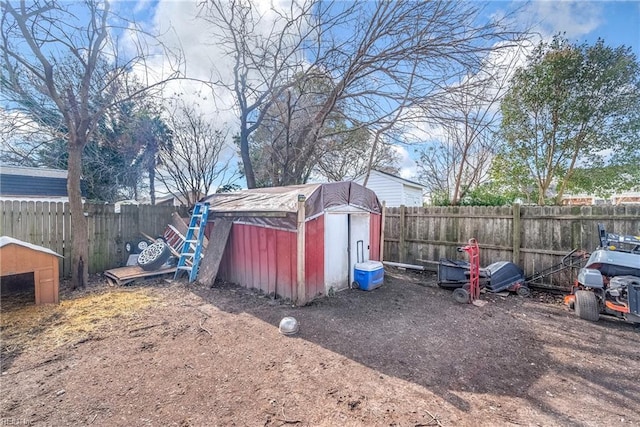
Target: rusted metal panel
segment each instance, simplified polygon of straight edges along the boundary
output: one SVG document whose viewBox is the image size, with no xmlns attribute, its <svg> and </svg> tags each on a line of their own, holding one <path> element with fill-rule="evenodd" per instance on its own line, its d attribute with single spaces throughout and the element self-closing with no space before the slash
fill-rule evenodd
<svg viewBox="0 0 640 427">
<path fill-rule="evenodd" d="M 369 259 L 371 260 L 380 261 L 380 250 L 381 228 L 381 221 L 382 215 L 370 213 L 370 242 Z"/>
<path fill-rule="evenodd" d="M 230 235 L 221 264 L 219 275 L 222 279 L 250 288 L 260 289 L 268 294 L 277 294 L 284 298 L 291 298 L 296 284 L 295 280 L 296 268 L 296 246 L 295 233 L 286 231 L 244 224 L 234 223 Z"/>
<path fill-rule="evenodd" d="M 307 297 L 307 302 L 316 297 L 325 293 L 324 280 L 324 245 L 332 242 L 324 242 L 324 216 L 319 216 L 312 220 L 306 221 L 305 258 L 305 277 Z"/>
<path fill-rule="evenodd" d="M 276 262 L 276 293 L 285 298 L 293 298 L 294 294 L 294 290 L 297 285 L 296 278 L 297 270 L 296 272 L 297 242 L 295 233 L 281 230 L 276 230 L 276 251 L 277 255 Z"/>
</svg>

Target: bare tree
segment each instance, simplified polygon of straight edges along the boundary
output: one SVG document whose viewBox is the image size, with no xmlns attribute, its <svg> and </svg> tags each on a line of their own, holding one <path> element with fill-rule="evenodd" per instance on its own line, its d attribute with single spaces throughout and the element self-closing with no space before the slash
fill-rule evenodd
<svg viewBox="0 0 640 427">
<path fill-rule="evenodd" d="M 352 31 L 337 33 L 317 54 L 330 75 L 335 76 L 335 85 L 316 115 L 300 135 L 301 139 L 310 144 L 315 143 L 321 135 L 323 125 L 338 104 L 346 116 L 357 119 L 365 126 L 373 130 L 378 137 L 389 132 L 405 117 L 403 112 L 419 104 L 429 116 L 440 109 L 440 92 L 452 79 L 470 69 L 478 68 L 486 53 L 497 47 L 506 49 L 511 43 L 494 44 L 500 40 L 516 41 L 519 35 L 506 29 L 500 21 L 478 25 L 480 9 L 472 2 L 439 1 L 425 2 L 398 1 L 394 2 L 380 2 L 364 4 L 357 8 L 358 15 L 351 20 Z"/>
<path fill-rule="evenodd" d="M 53 141 L 52 136 L 49 134 L 33 120 L 28 116 L 19 112 L 0 109 L 0 145 L 0 163 L 8 165 L 19 165 L 29 167 L 38 167 L 37 156 L 42 147 Z"/>
<path fill-rule="evenodd" d="M 160 151 L 160 165 L 158 169 L 158 179 L 170 190 L 173 195 L 178 196 L 191 207 L 201 198 L 210 193 L 214 185 L 222 186 L 232 184 L 238 177 L 237 168 L 233 160 L 233 152 L 228 145 L 228 131 L 215 128 L 211 122 L 203 114 L 196 111 L 194 106 L 187 106 L 182 103 L 171 112 L 168 122 L 172 135 L 171 144 L 163 147 Z"/>
<path fill-rule="evenodd" d="M 89 0 L 82 3 L 71 3 L 43 0 L 14 2 L 1 0 L 2 10 L 0 50 L 4 62 L 0 79 L 2 98 L 9 107 L 21 110 L 40 125 L 54 130 L 67 141 L 66 148 L 68 155 L 68 181 L 67 185 L 71 214 L 73 218 L 71 230 L 72 287 L 84 286 L 88 278 L 88 232 L 83 210 L 80 182 L 82 170 L 82 153 L 107 108 L 150 89 L 159 83 L 148 83 L 134 93 L 124 90 L 128 71 L 138 66 L 144 67 L 146 55 L 142 50 L 135 55 L 124 58 L 120 56 L 116 40 L 110 38 L 112 33 L 122 32 L 123 28 L 136 29 L 130 23 L 122 22 L 113 14 L 107 1 Z M 121 26 L 114 28 L 114 22 L 120 22 Z"/>
<path fill-rule="evenodd" d="M 291 7 L 286 13 L 271 8 L 266 15 L 260 15 L 251 0 L 210 0 L 200 15 L 220 29 L 214 34 L 221 43 L 229 45 L 229 54 L 234 57 L 233 83 L 228 86 L 234 93 L 240 117 L 240 149 L 248 187 L 256 185 L 249 148 L 251 134 L 259 127 L 270 106 L 295 80 L 290 77 L 301 72 L 307 75 L 331 76 L 332 85 L 310 118 L 297 133 L 295 147 L 318 144 L 326 135 L 325 125 L 338 109 L 354 126 L 370 129 L 375 134 L 374 148 L 383 136 L 388 139 L 398 121 L 404 117 L 402 112 L 418 104 L 434 112 L 438 108 L 436 95 L 454 78 L 467 70 L 479 67 L 483 56 L 494 48 L 506 48 L 510 43 L 496 44 L 500 40 L 516 41 L 519 36 L 496 21 L 480 24 L 481 7 L 472 2 L 440 0 L 425 2 L 406 1 L 340 2 L 309 0 Z M 270 23 L 264 16 L 277 17 Z"/>
<path fill-rule="evenodd" d="M 509 51 L 500 53 L 499 58 L 493 55 L 488 55 L 480 69 L 476 74 L 464 76 L 458 84 L 449 86 L 441 93 L 439 103 L 440 107 L 439 111 L 429 113 L 431 124 L 434 128 L 439 129 L 440 139 L 431 142 L 421 149 L 418 167 L 420 178 L 435 194 L 446 199 L 451 205 L 458 205 L 467 193 L 488 179 L 491 163 L 500 145 L 497 135 L 500 123 L 500 102 L 506 91 L 511 77 L 516 69 L 522 47 L 513 47 Z"/>
<path fill-rule="evenodd" d="M 245 177 L 249 188 L 257 186 L 250 151 L 250 137 L 259 127 L 272 102 L 280 97 L 287 88 L 296 83 L 294 76 L 313 67 L 309 60 L 309 48 L 318 41 L 320 35 L 345 20 L 354 6 L 349 6 L 340 11 L 333 11 L 318 0 L 304 0 L 300 2 L 292 2 L 288 10 L 272 8 L 262 12 L 257 2 L 250 0 L 210 0 L 203 3 L 199 16 L 211 24 L 212 38 L 225 49 L 227 56 L 233 59 L 232 74 L 229 79 L 226 69 L 217 70 L 218 78 L 215 84 L 219 87 L 225 88 L 233 94 L 240 122 L 238 139 Z"/>
<path fill-rule="evenodd" d="M 337 134 L 329 139 L 325 144 L 326 148 L 324 153 L 318 160 L 314 173 L 319 175 L 331 181 L 340 181 L 368 174 L 373 169 L 381 170 L 393 174 L 397 174 L 399 170 L 398 165 L 398 155 L 391 145 L 384 141 L 379 142 L 377 147 L 374 143 L 374 138 L 367 129 L 359 129 L 348 133 Z"/>
<path fill-rule="evenodd" d="M 279 97 L 271 100 L 259 126 L 250 138 L 250 153 L 257 186 L 280 186 L 306 183 L 311 176 L 324 177 L 330 180 L 339 180 L 364 174 L 370 165 L 368 159 L 372 153 L 373 139 L 367 129 L 352 125 L 337 108 L 323 126 L 322 135 L 315 144 L 309 144 L 299 138 L 299 134 L 315 115 L 332 88 L 332 80 L 330 76 L 308 73 L 296 75 L 296 82 L 280 93 Z M 388 145 L 374 153 L 373 165 L 383 168 L 391 168 L 396 158 L 392 149 Z"/>
<path fill-rule="evenodd" d="M 322 150 L 321 144 L 299 144 L 298 134 L 304 125 L 310 120 L 321 101 L 323 94 L 331 83 L 329 79 L 308 79 L 302 73 L 295 77 L 296 82 L 268 102 L 262 115 L 261 123 L 250 138 L 250 156 L 257 186 L 279 186 L 305 183 L 307 181 Z"/>
</svg>

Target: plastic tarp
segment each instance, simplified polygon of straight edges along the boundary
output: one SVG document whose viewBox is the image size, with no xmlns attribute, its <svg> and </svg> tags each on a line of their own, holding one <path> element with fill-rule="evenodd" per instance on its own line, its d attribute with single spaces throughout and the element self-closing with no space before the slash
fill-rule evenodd
<svg viewBox="0 0 640 427">
<path fill-rule="evenodd" d="M 216 213 L 228 215 L 238 214 L 234 217 L 234 221 L 290 230 L 296 230 L 298 198 L 299 194 L 305 196 L 305 218 L 312 218 L 320 214 L 328 208 L 342 206 L 351 206 L 369 212 L 380 214 L 382 207 L 373 191 L 351 181 L 344 182 L 298 185 L 282 187 L 272 187 L 246 190 L 232 193 L 224 193 L 211 195 L 200 201 L 210 203 L 210 218 L 215 219 Z"/>
</svg>

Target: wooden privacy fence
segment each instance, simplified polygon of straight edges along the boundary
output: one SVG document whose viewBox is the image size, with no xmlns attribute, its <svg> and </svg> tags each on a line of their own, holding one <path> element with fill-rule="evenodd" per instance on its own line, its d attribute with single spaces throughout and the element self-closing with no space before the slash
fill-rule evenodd
<svg viewBox="0 0 640 427">
<path fill-rule="evenodd" d="M 184 208 L 177 208 L 172 206 L 132 205 L 121 206 L 121 212 L 116 214 L 114 204 L 92 204 L 86 203 L 85 208 L 85 215 L 88 221 L 89 249 L 89 262 L 88 267 L 91 274 L 124 265 L 128 256 L 124 248 L 125 242 L 133 242 L 144 237 L 141 233 L 153 236 L 161 235 L 170 221 L 172 213 L 178 211 L 183 215 L 187 214 Z M 0 201 L 1 220 L 0 225 L 0 235 L 8 236 L 48 248 L 63 256 L 60 260 L 60 274 L 65 277 L 71 276 L 71 223 L 72 219 L 68 203 L 52 202 Z"/>
<path fill-rule="evenodd" d="M 480 246 L 480 259 L 482 267 L 497 261 L 511 261 L 522 267 L 528 275 L 561 262 L 564 255 L 574 249 L 592 251 L 599 245 L 597 224 L 602 223 L 608 232 L 629 235 L 640 235 L 640 205 L 612 206 L 553 206 L 549 207 L 512 205 L 504 207 L 413 207 L 386 208 L 384 260 L 419 265 L 436 270 L 436 264 L 424 261 L 437 261 L 442 258 L 466 260 L 465 255 L 457 253 L 456 248 L 465 244 L 471 238 L 476 238 Z M 573 281 L 568 270 L 554 275 L 547 279 L 547 286 L 567 290 Z"/>
</svg>

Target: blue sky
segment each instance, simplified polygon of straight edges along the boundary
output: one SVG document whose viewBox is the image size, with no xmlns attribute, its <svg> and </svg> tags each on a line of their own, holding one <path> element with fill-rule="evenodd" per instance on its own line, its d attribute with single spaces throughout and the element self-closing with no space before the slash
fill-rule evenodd
<svg viewBox="0 0 640 427">
<path fill-rule="evenodd" d="M 599 37 L 603 38 L 606 44 L 612 46 L 626 45 L 631 46 L 635 54 L 640 57 L 640 1 L 545 1 L 522 2 L 510 3 L 511 7 L 515 5 L 524 7 L 536 29 L 546 36 L 559 32 L 565 32 L 568 38 L 575 41 L 593 43 Z M 504 8 L 507 2 L 494 2 L 490 4 L 497 9 Z"/>
<path fill-rule="evenodd" d="M 631 46 L 637 57 L 640 57 L 640 1 L 621 1 L 607 3 L 602 18 L 602 25 L 590 34 L 592 39 L 594 34 L 601 36 L 607 44 L 616 46 L 622 44 Z"/>
<path fill-rule="evenodd" d="M 537 24 L 537 29 L 546 36 L 561 31 L 566 32 L 568 37 L 574 40 L 593 42 L 599 37 L 603 38 L 607 44 L 616 46 L 623 44 L 632 46 L 636 55 L 640 56 L 640 0 L 598 1 L 552 0 L 535 0 L 531 1 L 497 1 L 489 2 L 487 9 L 488 14 L 522 7 L 526 11 L 521 18 L 523 23 L 526 18 L 532 23 Z M 175 12 L 177 3 L 183 6 L 196 4 L 197 0 L 141 0 L 134 2 L 125 0 L 119 4 L 130 10 L 132 3 L 137 16 L 141 19 L 147 19 L 164 6 L 171 4 L 170 9 Z M 265 3 L 274 0 L 259 0 Z M 185 11 L 193 8 L 185 7 Z M 276 0 L 275 4 L 283 1 Z"/>
</svg>

